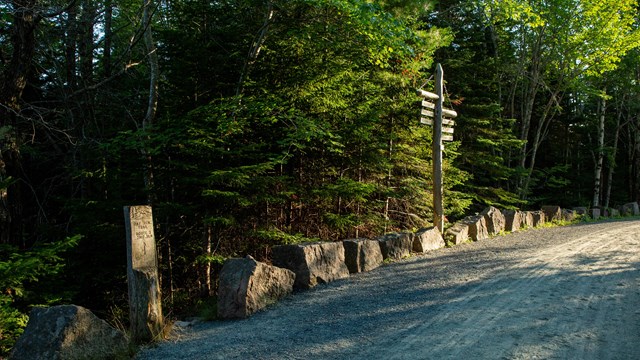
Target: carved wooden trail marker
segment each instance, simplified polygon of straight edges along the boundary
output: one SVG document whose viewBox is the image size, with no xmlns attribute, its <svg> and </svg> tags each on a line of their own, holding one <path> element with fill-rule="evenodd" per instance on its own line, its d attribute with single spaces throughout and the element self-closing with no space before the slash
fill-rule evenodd
<svg viewBox="0 0 640 360">
<path fill-rule="evenodd" d="M 161 335 L 163 327 L 163 319 L 161 303 L 161 296 L 158 272 L 156 248 L 152 215 L 152 210 L 150 206 L 125 206 L 124 211 L 127 242 L 127 273 L 129 293 L 131 339 L 137 343 L 148 342 L 156 339 Z"/>
<path fill-rule="evenodd" d="M 420 123 L 433 126 L 433 147 L 434 205 L 434 224 L 442 233 L 444 229 L 443 199 L 442 182 L 442 159 L 443 141 L 453 141 L 454 126 L 455 124 L 453 118 L 458 117 L 455 111 L 443 108 L 443 73 L 441 65 L 437 64 L 436 70 L 435 87 L 436 93 L 426 91 L 419 89 L 416 93 L 423 98 Z M 449 126 L 443 128 L 443 124 Z"/>
</svg>

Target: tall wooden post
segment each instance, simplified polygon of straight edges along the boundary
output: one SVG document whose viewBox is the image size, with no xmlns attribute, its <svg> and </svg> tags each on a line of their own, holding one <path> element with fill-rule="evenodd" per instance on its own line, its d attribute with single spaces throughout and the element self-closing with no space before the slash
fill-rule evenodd
<svg viewBox="0 0 640 360">
<path fill-rule="evenodd" d="M 163 317 L 161 303 L 161 296 L 158 272 L 156 247 L 151 206 L 124 206 L 125 223 L 127 243 L 127 272 L 129 295 L 131 339 L 136 343 L 143 343 L 159 339 L 162 333 L 163 325 Z"/>
<path fill-rule="evenodd" d="M 444 230 L 443 191 L 442 157 L 444 141 L 453 141 L 454 126 L 456 122 L 452 119 L 457 117 L 457 113 L 451 109 L 447 109 L 443 107 L 444 98 L 443 89 L 443 71 L 441 65 L 437 64 L 436 70 L 435 87 L 436 93 L 417 89 L 417 94 L 423 98 L 420 123 L 423 124 L 433 126 L 433 174 L 434 186 L 433 190 L 434 212 L 434 226 L 438 228 L 441 234 Z"/>
<path fill-rule="evenodd" d="M 434 205 L 434 224 L 442 234 L 444 230 L 443 195 L 442 184 L 443 180 L 442 173 L 442 129 L 443 89 L 443 71 L 441 66 L 438 62 L 436 69 L 435 82 L 435 90 L 438 97 L 434 111 L 433 132 L 433 169 L 434 191 L 433 197 Z"/>
</svg>

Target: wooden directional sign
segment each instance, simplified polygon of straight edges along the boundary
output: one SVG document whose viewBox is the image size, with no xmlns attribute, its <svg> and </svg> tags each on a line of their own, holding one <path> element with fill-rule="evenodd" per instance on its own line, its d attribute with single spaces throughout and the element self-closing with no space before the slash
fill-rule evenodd
<svg viewBox="0 0 640 360">
<path fill-rule="evenodd" d="M 431 102 L 424 100 L 422 101 L 422 105 L 424 108 L 435 109 L 435 104 Z"/>
<path fill-rule="evenodd" d="M 436 104 L 426 100 L 422 100 L 422 106 L 420 123 L 431 126 L 435 125 L 436 109 Z M 440 121 L 441 133 L 453 134 L 454 132 L 453 128 L 451 127 L 455 125 L 455 120 L 441 117 L 444 115 L 454 118 L 458 115 L 455 111 L 441 108 L 440 111 L 441 112 Z M 431 98 L 438 95 L 422 90 L 418 90 L 418 94 L 422 96 L 426 94 Z M 442 135 L 442 141 L 453 141 L 453 135 Z M 450 126 L 448 127 L 442 127 L 442 125 Z"/>
<path fill-rule="evenodd" d="M 422 108 L 421 115 L 433 118 L 434 116 L 434 112 L 429 110 L 423 109 Z"/>
<path fill-rule="evenodd" d="M 442 163 L 442 159 L 443 141 L 453 141 L 453 136 L 455 123 L 452 119 L 457 117 L 457 113 L 452 110 L 443 108 L 443 73 L 441 65 L 437 64 L 436 68 L 435 85 L 436 94 L 421 89 L 417 90 L 417 94 L 423 98 L 422 105 L 420 123 L 433 126 L 433 175 L 434 187 L 433 191 L 434 211 L 434 224 L 442 234 L 444 230 L 443 198 Z M 447 117 L 443 119 L 443 115 Z"/>
<path fill-rule="evenodd" d="M 442 109 L 443 115 L 453 118 L 457 117 L 457 112 L 454 112 L 456 111 L 444 108 Z M 422 105 L 424 108 L 435 109 L 435 104 L 425 100 L 423 100 L 422 103 Z"/>
<path fill-rule="evenodd" d="M 428 99 L 437 100 L 441 97 L 440 96 L 434 93 L 418 89 L 417 92 L 418 95 L 422 97 Z"/>
</svg>

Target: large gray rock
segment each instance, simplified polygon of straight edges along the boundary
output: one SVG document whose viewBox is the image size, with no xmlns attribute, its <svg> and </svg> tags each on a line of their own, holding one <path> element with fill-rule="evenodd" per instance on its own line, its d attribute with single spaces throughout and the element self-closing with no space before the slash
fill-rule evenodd
<svg viewBox="0 0 640 360">
<path fill-rule="evenodd" d="M 129 348 L 128 341 L 125 335 L 94 315 L 90 310 L 79 306 L 71 305 L 33 308 L 29 316 L 29 320 L 24 332 L 15 344 L 10 359 L 17 360 L 55 360 L 106 359 L 129 359 Z"/>
<path fill-rule="evenodd" d="M 575 214 L 582 215 L 586 215 L 588 212 L 588 208 L 586 207 L 574 207 L 573 210 L 577 213 Z"/>
<path fill-rule="evenodd" d="M 609 213 L 610 217 L 619 217 L 620 215 L 620 213 L 618 209 L 613 208 L 609 208 Z"/>
<path fill-rule="evenodd" d="M 477 241 L 487 239 L 489 238 L 489 234 L 487 225 L 486 220 L 487 218 L 483 215 L 478 215 L 474 216 L 469 216 L 463 219 L 462 222 L 468 224 L 469 231 L 469 236 L 472 240 Z"/>
<path fill-rule="evenodd" d="M 469 239 L 469 225 L 463 222 L 456 222 L 453 226 L 446 230 L 444 238 L 455 245 L 461 244 Z"/>
<path fill-rule="evenodd" d="M 640 215 L 640 210 L 639 206 L 637 202 L 633 202 L 625 204 L 621 207 L 621 214 L 624 216 L 636 216 Z"/>
<path fill-rule="evenodd" d="M 594 220 L 596 220 L 600 218 L 601 216 L 601 210 L 598 208 L 592 208 L 590 209 L 589 210 L 589 216 Z"/>
<path fill-rule="evenodd" d="M 345 278 L 349 276 L 349 271 L 346 265 L 345 260 L 344 246 L 342 242 L 317 242 L 293 245 L 284 245 L 272 247 L 272 261 L 275 266 L 289 269 L 293 271 L 296 276 L 294 284 L 294 289 L 308 289 L 322 283 L 327 283 L 339 279 Z"/>
<path fill-rule="evenodd" d="M 518 210 L 502 210 L 502 213 L 505 219 L 505 231 L 514 232 L 519 231 L 521 227 L 523 222 L 523 218 L 524 214 Z"/>
<path fill-rule="evenodd" d="M 505 218 L 500 210 L 492 206 L 485 208 L 485 210 L 480 214 L 485 217 L 486 224 L 489 235 L 495 235 L 505 230 Z"/>
<path fill-rule="evenodd" d="M 218 300 L 217 307 L 218 317 L 225 319 L 236 318 L 245 318 L 258 311 L 276 302 L 280 299 L 292 293 L 295 276 L 293 271 L 259 262 L 250 256 L 244 258 L 227 259 L 224 264 L 219 277 Z"/>
<path fill-rule="evenodd" d="M 544 225 L 546 221 L 546 217 L 544 212 L 542 211 L 533 211 L 532 213 L 531 211 L 532 219 L 532 227 L 538 227 Z"/>
<path fill-rule="evenodd" d="M 562 209 L 562 220 L 565 221 L 570 222 L 575 220 L 577 215 L 576 212 L 577 211 L 566 209 Z"/>
<path fill-rule="evenodd" d="M 549 222 L 554 221 L 561 221 L 562 219 L 562 210 L 559 206 L 551 205 L 546 205 L 541 208 L 545 215 L 545 221 Z"/>
<path fill-rule="evenodd" d="M 410 256 L 413 245 L 413 241 L 414 233 L 390 233 L 377 238 L 376 240 L 379 242 L 382 253 L 384 259 L 398 260 Z"/>
<path fill-rule="evenodd" d="M 348 239 L 343 241 L 345 256 L 345 262 L 350 273 L 356 273 L 370 271 L 380 266 L 383 262 L 383 258 L 379 242 L 374 240 L 359 238 L 357 239 Z"/>
<path fill-rule="evenodd" d="M 417 231 L 415 234 L 413 242 L 413 251 L 419 253 L 423 253 L 428 251 L 438 249 L 447 246 L 438 228 L 436 227 L 430 227 L 428 228 L 423 228 Z"/>
<path fill-rule="evenodd" d="M 533 212 L 529 211 L 523 211 L 521 215 L 521 221 L 520 228 L 530 228 L 534 227 L 534 221 Z"/>
</svg>

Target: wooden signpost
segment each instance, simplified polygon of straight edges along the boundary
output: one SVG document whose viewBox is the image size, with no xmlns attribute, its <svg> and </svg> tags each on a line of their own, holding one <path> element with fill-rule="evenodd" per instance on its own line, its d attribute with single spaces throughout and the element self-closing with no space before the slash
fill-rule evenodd
<svg viewBox="0 0 640 360">
<path fill-rule="evenodd" d="M 442 161 L 443 141 L 453 141 L 454 126 L 455 124 L 453 118 L 458 117 L 455 111 L 443 108 L 443 73 L 441 65 L 437 63 L 435 82 L 435 89 L 436 93 L 429 92 L 421 89 L 417 90 L 417 94 L 423 98 L 420 123 L 433 126 L 433 166 L 434 188 L 434 224 L 442 234 L 444 230 L 443 198 L 442 181 Z"/>
<path fill-rule="evenodd" d="M 127 245 L 127 273 L 129 294 L 131 338 L 137 343 L 142 343 L 157 340 L 162 333 L 163 325 L 163 317 L 161 303 L 161 296 L 158 272 L 156 247 L 151 206 L 125 206 L 124 210 Z"/>
</svg>

